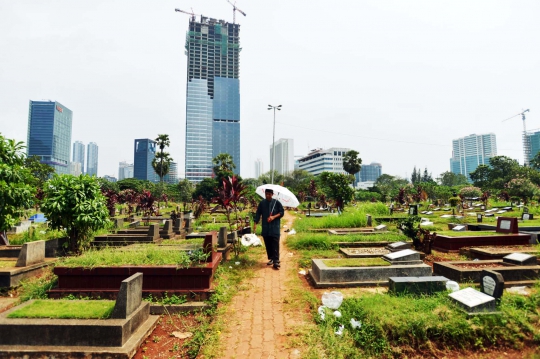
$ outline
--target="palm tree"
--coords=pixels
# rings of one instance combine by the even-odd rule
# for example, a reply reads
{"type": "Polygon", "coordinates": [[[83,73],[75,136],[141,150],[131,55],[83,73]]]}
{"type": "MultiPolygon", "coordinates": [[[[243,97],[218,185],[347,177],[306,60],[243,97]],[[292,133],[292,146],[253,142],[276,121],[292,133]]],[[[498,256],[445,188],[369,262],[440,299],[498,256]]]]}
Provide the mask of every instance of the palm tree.
{"type": "Polygon", "coordinates": [[[236,168],[231,155],[227,153],[221,153],[212,159],[213,166],[213,170],[216,175],[220,172],[232,172],[232,170],[236,168]]]}
{"type": "Polygon", "coordinates": [[[160,182],[163,182],[163,178],[168,172],[170,167],[170,163],[173,159],[169,157],[169,154],[164,152],[164,148],[170,146],[170,142],[169,135],[165,134],[159,134],[157,138],[155,139],[156,143],[160,150],[160,153],[157,154],[152,162],[152,165],[154,169],[158,174],[160,178],[160,182]],[[155,165],[156,159],[159,159],[159,165],[155,165]],[[166,164],[163,163],[166,162],[166,164]]]}
{"type": "MultiPolygon", "coordinates": [[[[346,172],[353,176],[361,170],[361,166],[362,162],[361,158],[358,157],[359,154],[360,153],[354,150],[349,150],[351,151],[346,152],[343,157],[343,167],[346,172]]],[[[354,181],[353,179],[353,183],[354,185],[354,181]]]]}

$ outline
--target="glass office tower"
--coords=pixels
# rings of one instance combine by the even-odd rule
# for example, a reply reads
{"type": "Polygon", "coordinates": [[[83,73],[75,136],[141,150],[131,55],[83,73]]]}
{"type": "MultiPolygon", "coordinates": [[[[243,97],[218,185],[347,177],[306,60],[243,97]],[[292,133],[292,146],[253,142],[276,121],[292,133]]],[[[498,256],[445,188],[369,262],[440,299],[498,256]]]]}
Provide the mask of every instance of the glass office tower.
{"type": "Polygon", "coordinates": [[[190,19],[189,30],[186,36],[187,74],[186,119],[186,149],[185,170],[186,178],[194,182],[200,182],[203,178],[212,177],[212,158],[221,153],[227,153],[231,155],[236,166],[235,172],[240,174],[240,101],[239,78],[239,24],[233,24],[201,16],[201,20],[197,22],[194,17],[190,19]]]}
{"type": "Polygon", "coordinates": [[[489,165],[489,159],[492,157],[497,156],[496,139],[495,134],[491,133],[490,134],[478,135],[474,134],[461,138],[453,140],[453,155],[450,161],[451,172],[464,175],[470,180],[469,174],[474,171],[480,164],[489,165]]]}
{"type": "Polygon", "coordinates": [[[79,163],[80,167],[79,171],[83,173],[84,173],[85,157],[85,145],[80,141],[75,141],[73,144],[73,149],[72,162],[75,163],[79,163]]]}
{"type": "Polygon", "coordinates": [[[159,178],[155,172],[152,166],[152,160],[154,159],[156,151],[156,142],[150,139],[136,139],[134,146],[134,178],[142,180],[148,180],[152,182],[158,182],[159,178]]]}
{"type": "Polygon", "coordinates": [[[55,170],[57,174],[69,174],[72,126],[72,111],[67,108],[58,102],[46,101],[29,101],[29,108],[28,126],[27,141],[27,157],[38,156],[42,163],[52,166],[55,170]]]}
{"type": "Polygon", "coordinates": [[[90,142],[87,147],[87,163],[86,174],[90,176],[97,176],[98,170],[98,147],[96,143],[92,142],[90,142]]]}

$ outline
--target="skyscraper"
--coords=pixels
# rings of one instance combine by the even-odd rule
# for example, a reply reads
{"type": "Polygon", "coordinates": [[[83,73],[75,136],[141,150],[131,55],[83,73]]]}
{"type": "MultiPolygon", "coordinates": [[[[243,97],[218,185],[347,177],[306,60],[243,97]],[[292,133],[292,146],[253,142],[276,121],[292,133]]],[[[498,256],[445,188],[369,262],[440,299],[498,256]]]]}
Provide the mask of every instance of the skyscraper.
{"type": "Polygon", "coordinates": [[[254,178],[259,178],[264,172],[264,168],[262,160],[259,158],[255,161],[254,166],[255,164],[255,169],[254,178]]]}
{"type": "Polygon", "coordinates": [[[527,154],[529,156],[523,161],[528,165],[529,165],[531,160],[535,157],[538,152],[540,152],[540,130],[533,130],[531,131],[527,131],[525,135],[525,139],[527,144],[528,144],[529,149],[530,149],[527,154]]]}
{"type": "Polygon", "coordinates": [[[41,163],[47,164],[53,167],[57,174],[69,174],[69,168],[71,144],[72,124],[72,111],[62,105],[58,102],[46,101],[29,101],[29,108],[28,126],[27,141],[27,157],[39,156],[41,163]]]}
{"type": "Polygon", "coordinates": [[[125,179],[134,177],[134,165],[129,163],[125,161],[119,163],[119,168],[118,179],[119,181],[125,179]]]}
{"type": "Polygon", "coordinates": [[[235,172],[240,174],[240,102],[239,79],[239,24],[232,24],[222,20],[218,20],[201,16],[200,22],[196,21],[195,17],[190,18],[189,29],[186,36],[187,72],[186,120],[186,143],[185,176],[191,181],[198,182],[205,178],[212,176],[212,158],[221,153],[227,153],[231,155],[236,166],[235,172]]]}
{"type": "Polygon", "coordinates": [[[80,169],[79,167],[80,172],[84,173],[85,157],[85,148],[84,144],[80,141],[75,141],[73,144],[73,149],[72,162],[76,162],[80,163],[80,169]]]}
{"type": "Polygon", "coordinates": [[[451,172],[463,175],[470,179],[469,174],[475,170],[480,164],[489,165],[489,159],[497,155],[496,140],[495,134],[492,133],[481,135],[472,134],[462,138],[456,139],[452,141],[453,151],[452,157],[450,161],[451,172]]]}
{"type": "Polygon", "coordinates": [[[172,184],[176,184],[179,182],[178,175],[178,164],[175,162],[171,162],[169,167],[169,171],[165,176],[164,174],[163,181],[165,183],[172,184]]]}
{"type": "Polygon", "coordinates": [[[294,143],[293,139],[280,139],[274,143],[275,149],[272,147],[274,146],[270,145],[270,163],[274,165],[274,170],[276,170],[279,174],[286,175],[294,170],[294,165],[295,161],[294,156],[294,143]],[[275,151],[275,162],[273,162],[273,153],[275,151]]]}
{"type": "Polygon", "coordinates": [[[152,166],[152,160],[154,159],[156,151],[156,142],[150,139],[136,139],[134,143],[134,178],[142,180],[148,180],[152,182],[158,182],[159,178],[155,172],[152,166]]]}
{"type": "Polygon", "coordinates": [[[382,165],[376,162],[372,162],[372,163],[368,165],[366,164],[361,166],[361,171],[355,174],[355,178],[356,182],[374,182],[381,176],[382,172],[382,165]]]}
{"type": "Polygon", "coordinates": [[[98,170],[98,147],[96,143],[92,142],[90,142],[87,147],[87,163],[86,174],[90,176],[97,176],[98,170]]]}
{"type": "Polygon", "coordinates": [[[347,174],[343,168],[343,156],[351,149],[347,148],[331,148],[324,150],[320,148],[311,151],[308,155],[298,159],[299,169],[305,170],[311,174],[316,176],[324,172],[347,174]]]}

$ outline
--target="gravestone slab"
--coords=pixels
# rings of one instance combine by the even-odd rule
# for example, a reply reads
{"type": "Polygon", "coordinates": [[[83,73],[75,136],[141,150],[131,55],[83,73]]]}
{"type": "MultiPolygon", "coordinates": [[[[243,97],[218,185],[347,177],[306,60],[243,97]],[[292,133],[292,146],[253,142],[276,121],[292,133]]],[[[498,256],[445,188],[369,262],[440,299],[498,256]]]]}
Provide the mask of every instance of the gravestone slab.
{"type": "Polygon", "coordinates": [[[182,221],[180,218],[176,218],[174,222],[173,230],[176,234],[180,234],[179,232],[181,231],[182,221]]]}
{"type": "Polygon", "coordinates": [[[366,219],[367,223],[366,226],[368,227],[372,227],[373,222],[372,220],[372,216],[370,215],[366,215],[366,219]]]}
{"type": "Polygon", "coordinates": [[[457,231],[461,232],[462,231],[466,231],[467,229],[467,227],[463,225],[458,225],[453,228],[452,227],[452,231],[457,231]]]}
{"type": "Polygon", "coordinates": [[[469,313],[493,312],[496,308],[496,303],[495,298],[476,290],[472,288],[466,288],[449,294],[449,297],[469,313]]]}
{"type": "Polygon", "coordinates": [[[434,213],[432,211],[428,211],[424,214],[431,215],[434,213]]]}
{"type": "Polygon", "coordinates": [[[421,211],[420,213],[422,214],[426,214],[428,212],[426,211],[421,211]]]}
{"type": "Polygon", "coordinates": [[[122,229],[124,224],[124,219],[122,218],[116,218],[114,222],[114,224],[115,228],[119,228],[122,229]]]}
{"type": "Polygon", "coordinates": [[[382,225],[382,224],[377,226],[373,229],[376,231],[385,231],[387,230],[387,226],[386,225],[382,225]]]}
{"type": "Polygon", "coordinates": [[[409,208],[408,214],[410,215],[414,215],[414,216],[418,215],[418,206],[416,205],[411,205],[409,208]]]}
{"type": "Polygon", "coordinates": [[[170,220],[164,220],[164,230],[167,234],[168,233],[172,232],[173,229],[172,220],[168,219],[170,220]]]}
{"type": "Polygon", "coordinates": [[[149,226],[148,235],[150,237],[154,239],[159,239],[160,237],[160,233],[159,235],[160,228],[159,224],[153,224],[149,226]]]}
{"type": "Polygon", "coordinates": [[[432,209],[435,211],[440,211],[441,210],[438,206],[437,208],[432,209]]]}
{"type": "Polygon", "coordinates": [[[411,249],[411,245],[405,242],[399,241],[401,242],[396,242],[388,244],[386,247],[386,249],[390,250],[391,252],[395,252],[400,251],[406,249],[411,249]]]}
{"type": "Polygon", "coordinates": [[[504,284],[504,280],[503,276],[499,273],[491,270],[483,270],[481,274],[481,279],[480,283],[481,287],[481,292],[486,294],[497,299],[501,298],[503,294],[504,284]]]}
{"type": "Polygon", "coordinates": [[[534,219],[533,214],[525,213],[523,213],[522,216],[522,220],[532,220],[534,219]]]}
{"type": "Polygon", "coordinates": [[[113,311],[110,318],[119,319],[127,319],[134,311],[138,309],[142,301],[142,296],[143,274],[139,272],[122,281],[120,288],[113,311]]]}
{"type": "Polygon", "coordinates": [[[512,207],[506,206],[508,207],[504,207],[501,209],[508,211],[512,211],[512,207]]]}
{"type": "Polygon", "coordinates": [[[498,214],[502,214],[508,212],[505,210],[501,210],[496,212],[498,214]]]}
{"type": "Polygon", "coordinates": [[[218,246],[217,232],[213,231],[206,234],[205,237],[203,244],[203,250],[206,254],[210,253],[210,254],[207,259],[207,262],[213,262],[214,256],[217,252],[216,253],[217,244],[218,246]]]}
{"type": "Polygon", "coordinates": [[[516,218],[504,217],[498,217],[497,219],[497,223],[496,232],[501,233],[509,233],[518,234],[518,219],[516,218]]]}
{"type": "Polygon", "coordinates": [[[45,262],[45,241],[41,240],[41,241],[28,242],[23,244],[16,263],[15,267],[24,267],[39,263],[45,262]]]}
{"type": "Polygon", "coordinates": [[[399,251],[390,253],[383,256],[382,259],[393,264],[417,264],[422,263],[420,256],[420,253],[410,249],[406,249],[399,251]]]}
{"type": "Polygon", "coordinates": [[[225,226],[221,227],[220,226],[218,237],[218,247],[222,248],[226,246],[227,244],[227,227],[225,226]]]}
{"type": "Polygon", "coordinates": [[[420,225],[421,226],[432,226],[433,224],[433,222],[429,221],[423,221],[425,222],[421,222],[420,225]]]}
{"type": "Polygon", "coordinates": [[[429,294],[437,292],[446,291],[446,283],[449,279],[442,276],[427,276],[423,277],[389,277],[389,292],[408,294],[429,294]]]}
{"type": "Polygon", "coordinates": [[[494,214],[492,213],[487,213],[486,211],[485,217],[494,217],[494,214]]]}
{"type": "Polygon", "coordinates": [[[521,266],[537,265],[538,263],[537,258],[536,256],[524,253],[512,253],[502,258],[503,262],[521,266]]]}

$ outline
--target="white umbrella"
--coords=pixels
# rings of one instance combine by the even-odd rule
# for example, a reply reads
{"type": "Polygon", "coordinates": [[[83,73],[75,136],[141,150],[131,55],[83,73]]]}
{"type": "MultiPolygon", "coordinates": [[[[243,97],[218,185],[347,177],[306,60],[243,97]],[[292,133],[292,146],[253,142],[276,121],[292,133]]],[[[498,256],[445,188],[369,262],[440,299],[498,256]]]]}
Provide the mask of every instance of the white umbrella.
{"type": "Polygon", "coordinates": [[[273,184],[267,184],[257,187],[256,193],[265,199],[265,189],[272,189],[274,193],[272,198],[277,200],[285,207],[296,207],[300,204],[298,200],[294,194],[288,189],[282,186],[273,184]]]}

